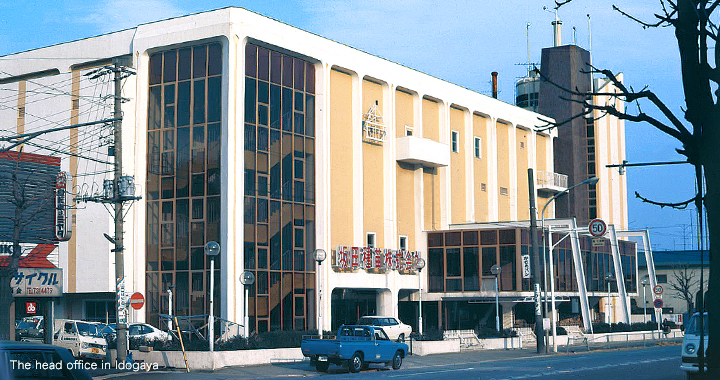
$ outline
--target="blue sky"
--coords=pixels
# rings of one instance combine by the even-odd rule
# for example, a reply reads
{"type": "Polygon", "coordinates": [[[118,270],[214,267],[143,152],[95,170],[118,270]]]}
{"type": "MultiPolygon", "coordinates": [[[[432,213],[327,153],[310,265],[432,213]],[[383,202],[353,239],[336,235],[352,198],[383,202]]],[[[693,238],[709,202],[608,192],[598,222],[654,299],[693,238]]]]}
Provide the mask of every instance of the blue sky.
{"type": "MultiPolygon", "coordinates": [[[[444,1],[381,0],[233,1],[139,0],[102,0],[90,2],[77,0],[37,1],[3,1],[0,22],[0,55],[31,49],[132,27],[141,23],[229,6],[239,6],[405,65],[482,93],[490,94],[490,72],[499,71],[500,98],[511,103],[514,96],[514,81],[525,73],[524,64],[527,60],[526,25],[530,23],[530,61],[539,62],[541,48],[552,46],[552,13],[543,10],[543,6],[553,6],[553,1],[519,0],[491,1],[486,0],[444,1]]],[[[573,43],[575,34],[578,46],[588,49],[588,13],[591,18],[593,65],[623,72],[626,83],[637,89],[647,86],[658,94],[677,115],[684,104],[679,67],[679,56],[673,30],[669,28],[645,29],[614,11],[610,2],[577,0],[561,8],[559,15],[563,22],[563,44],[573,43]]],[[[634,197],[635,190],[647,197],[662,201],[679,201],[691,198],[694,193],[694,176],[690,165],[675,165],[668,167],[630,168],[627,173],[630,229],[649,228],[654,249],[681,249],[694,247],[697,239],[691,226],[696,224],[695,210],[669,210],[642,203],[634,197]]],[[[626,123],[626,151],[629,162],[674,161],[684,159],[674,151],[680,144],[646,124],[626,123]]],[[[615,3],[629,13],[647,21],[659,10],[659,0],[619,0],[615,3]]],[[[642,111],[657,115],[648,104],[642,111]]]]}

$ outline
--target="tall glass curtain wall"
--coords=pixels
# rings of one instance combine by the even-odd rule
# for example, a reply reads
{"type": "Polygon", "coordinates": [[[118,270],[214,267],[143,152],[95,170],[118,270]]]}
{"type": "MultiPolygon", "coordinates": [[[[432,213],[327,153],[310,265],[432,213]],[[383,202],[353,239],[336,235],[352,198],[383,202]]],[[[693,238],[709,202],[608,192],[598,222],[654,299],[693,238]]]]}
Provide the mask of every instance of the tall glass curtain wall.
{"type": "MultiPolygon", "coordinates": [[[[222,46],[214,43],[164,51],[150,56],[147,150],[147,221],[146,257],[147,261],[147,320],[154,325],[159,325],[159,313],[168,314],[168,290],[173,286],[173,313],[180,316],[208,314],[209,310],[209,261],[204,254],[203,247],[207,241],[220,241],[221,187],[220,175],[221,129],[222,110],[221,101],[222,46]]],[[[214,314],[220,315],[220,260],[216,260],[214,314]]]]}
{"type": "Polygon", "coordinates": [[[249,289],[249,321],[251,330],[261,332],[282,329],[315,329],[315,263],[312,255],[315,248],[315,147],[314,143],[315,121],[315,73],[313,64],[298,58],[251,44],[246,45],[245,91],[245,115],[244,138],[245,157],[244,188],[244,266],[255,274],[257,280],[249,289]]]}
{"type": "MultiPolygon", "coordinates": [[[[494,291],[494,276],[491,271],[493,265],[500,265],[499,287],[500,291],[531,291],[531,279],[523,279],[518,265],[521,261],[521,255],[530,254],[530,235],[527,229],[506,229],[502,230],[471,230],[428,233],[428,288],[430,292],[475,291],[494,291]],[[516,239],[519,233],[520,239],[516,239]]],[[[607,292],[608,283],[604,280],[607,274],[614,274],[613,262],[609,240],[603,239],[603,244],[596,247],[590,237],[581,236],[579,239],[588,291],[597,292],[607,292]]],[[[563,234],[553,234],[553,243],[558,245],[553,248],[554,278],[556,291],[578,291],[570,239],[563,234]]],[[[627,292],[632,293],[637,292],[636,271],[635,242],[619,241],[619,247],[622,263],[623,276],[627,292]]],[[[618,291],[615,281],[609,283],[611,291],[618,291]]],[[[545,273],[544,269],[541,261],[541,272],[545,273]]]]}

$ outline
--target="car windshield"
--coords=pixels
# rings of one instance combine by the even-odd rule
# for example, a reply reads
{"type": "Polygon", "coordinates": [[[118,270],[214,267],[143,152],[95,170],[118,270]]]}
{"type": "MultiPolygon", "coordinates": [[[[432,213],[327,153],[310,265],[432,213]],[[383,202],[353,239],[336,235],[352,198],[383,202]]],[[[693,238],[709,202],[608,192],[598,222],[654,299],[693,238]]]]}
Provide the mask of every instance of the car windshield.
{"type": "Polygon", "coordinates": [[[361,317],[358,323],[358,324],[363,325],[375,325],[375,318],[363,317],[362,319],[361,317]]]}
{"type": "MultiPolygon", "coordinates": [[[[686,331],[686,334],[700,335],[700,320],[699,315],[692,316],[692,318],[686,331]]],[[[708,335],[709,331],[708,322],[708,316],[704,314],[703,323],[703,327],[704,335],[708,335]]]]}
{"type": "Polygon", "coordinates": [[[24,322],[20,322],[15,329],[24,330],[36,328],[36,323],[34,323],[23,321],[24,322]]]}
{"type": "Polygon", "coordinates": [[[80,322],[78,322],[77,325],[78,331],[80,335],[89,336],[99,336],[99,333],[96,325],[88,323],[80,322]]]}

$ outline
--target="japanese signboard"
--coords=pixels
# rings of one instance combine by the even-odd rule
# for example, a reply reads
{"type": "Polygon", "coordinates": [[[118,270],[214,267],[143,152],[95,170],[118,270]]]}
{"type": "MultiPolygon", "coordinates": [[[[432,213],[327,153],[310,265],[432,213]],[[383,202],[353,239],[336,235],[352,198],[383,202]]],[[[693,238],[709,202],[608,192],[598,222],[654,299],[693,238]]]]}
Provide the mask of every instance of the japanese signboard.
{"type": "Polygon", "coordinates": [[[530,255],[522,255],[522,268],[523,278],[531,278],[531,272],[530,255]]]}
{"type": "Polygon", "coordinates": [[[72,178],[69,173],[61,171],[57,176],[55,193],[56,191],[55,204],[55,224],[56,238],[61,241],[65,241],[70,239],[72,225],[69,219],[70,214],[69,205],[69,193],[67,190],[68,185],[72,185],[69,182],[72,178]]]}
{"type": "Polygon", "coordinates": [[[23,297],[23,296],[42,297],[59,297],[63,295],[63,288],[62,269],[58,268],[18,268],[18,271],[11,281],[11,285],[14,296],[23,297]]]}
{"type": "Polygon", "coordinates": [[[412,251],[385,249],[366,247],[360,247],[338,246],[333,255],[332,264],[333,268],[337,270],[352,270],[361,269],[369,271],[381,271],[394,270],[403,273],[411,272],[415,270],[414,263],[420,256],[419,251],[412,251]]]}

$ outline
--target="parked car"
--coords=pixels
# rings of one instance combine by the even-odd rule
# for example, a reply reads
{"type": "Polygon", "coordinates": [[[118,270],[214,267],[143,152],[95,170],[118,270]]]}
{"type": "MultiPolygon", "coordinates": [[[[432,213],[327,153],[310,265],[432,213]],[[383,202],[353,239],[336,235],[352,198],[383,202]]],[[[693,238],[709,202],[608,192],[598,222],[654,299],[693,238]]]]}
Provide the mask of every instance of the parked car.
{"type": "Polygon", "coordinates": [[[80,358],[99,359],[105,359],[107,351],[107,343],[105,339],[99,332],[95,323],[73,320],[65,320],[61,325],[59,330],[54,335],[54,339],[57,345],[66,348],[72,352],[73,356],[80,358]]]}
{"type": "Polygon", "coordinates": [[[382,316],[366,316],[359,319],[357,325],[367,325],[382,328],[383,330],[391,340],[395,340],[404,341],[405,338],[409,337],[412,331],[412,327],[401,322],[394,317],[382,316]]]}
{"type": "Polygon", "coordinates": [[[6,380],[32,378],[47,379],[66,379],[85,380],[92,379],[88,372],[80,366],[67,365],[75,360],[68,349],[62,347],[31,342],[22,342],[0,341],[0,380],[6,380]]]}
{"type": "Polygon", "coordinates": [[[391,341],[382,329],[371,326],[349,325],[342,325],[339,330],[336,338],[328,339],[323,339],[304,336],[301,345],[301,350],[304,356],[310,358],[315,365],[317,370],[321,372],[327,372],[330,364],[341,365],[347,361],[350,372],[357,372],[368,367],[368,363],[384,363],[392,366],[394,370],[400,369],[403,360],[408,350],[408,345],[391,341]]]}
{"type": "Polygon", "coordinates": [[[116,325],[112,324],[96,323],[97,326],[99,334],[101,335],[109,342],[115,339],[116,337],[116,331],[115,326],[116,325]]]}
{"type": "Polygon", "coordinates": [[[128,334],[130,338],[142,338],[148,341],[152,341],[156,340],[163,341],[168,341],[172,339],[172,335],[155,327],[146,323],[134,323],[129,325],[128,330],[128,334]]]}
{"type": "Polygon", "coordinates": [[[18,341],[42,341],[44,338],[44,319],[41,315],[36,317],[25,317],[16,325],[15,340],[18,341]]]}
{"type": "MultiPolygon", "coordinates": [[[[691,318],[686,329],[683,341],[681,354],[682,356],[681,367],[686,373],[688,379],[694,378],[699,371],[698,349],[700,345],[700,339],[701,333],[699,324],[700,320],[700,313],[695,313],[691,318]]],[[[707,354],[709,329],[708,322],[708,313],[705,311],[703,319],[703,329],[704,341],[705,363],[704,368],[707,369],[707,354]]]]}

